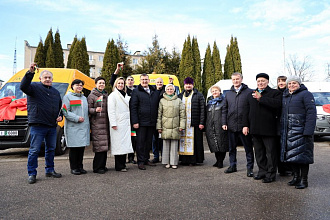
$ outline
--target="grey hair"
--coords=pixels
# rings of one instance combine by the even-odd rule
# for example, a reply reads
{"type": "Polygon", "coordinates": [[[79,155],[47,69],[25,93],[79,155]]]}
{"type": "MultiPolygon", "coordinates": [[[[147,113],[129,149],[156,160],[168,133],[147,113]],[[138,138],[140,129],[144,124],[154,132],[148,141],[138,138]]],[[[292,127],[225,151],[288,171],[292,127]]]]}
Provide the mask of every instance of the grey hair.
{"type": "Polygon", "coordinates": [[[242,74],[238,72],[234,72],[232,75],[232,76],[236,76],[238,75],[241,76],[239,77],[243,79],[243,75],[242,74]]]}
{"type": "Polygon", "coordinates": [[[172,84],[167,84],[165,87],[165,92],[166,90],[169,86],[172,86],[175,91],[175,86],[172,84]]]}
{"type": "Polygon", "coordinates": [[[48,70],[43,70],[40,74],[40,79],[44,73],[48,73],[52,75],[52,79],[53,77],[53,73],[48,70]]]}

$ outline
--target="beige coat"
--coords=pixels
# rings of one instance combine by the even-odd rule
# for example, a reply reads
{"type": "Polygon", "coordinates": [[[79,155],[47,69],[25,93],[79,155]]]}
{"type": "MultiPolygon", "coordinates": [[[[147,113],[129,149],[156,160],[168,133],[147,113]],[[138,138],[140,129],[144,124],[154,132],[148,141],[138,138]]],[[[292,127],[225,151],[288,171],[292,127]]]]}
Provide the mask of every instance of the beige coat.
{"type": "Polygon", "coordinates": [[[178,98],[176,94],[172,97],[170,97],[164,93],[163,97],[160,101],[158,111],[158,116],[156,129],[158,130],[162,130],[161,138],[164,139],[175,139],[179,140],[180,138],[180,134],[179,129],[185,129],[185,124],[186,120],[185,109],[181,99],[178,98]]]}

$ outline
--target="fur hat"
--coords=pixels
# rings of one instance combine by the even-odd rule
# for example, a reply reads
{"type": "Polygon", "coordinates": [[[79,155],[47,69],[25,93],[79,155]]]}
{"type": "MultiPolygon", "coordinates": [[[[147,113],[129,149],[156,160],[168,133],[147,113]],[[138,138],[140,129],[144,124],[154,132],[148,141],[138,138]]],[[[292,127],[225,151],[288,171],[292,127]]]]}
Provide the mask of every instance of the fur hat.
{"type": "Polygon", "coordinates": [[[194,84],[194,80],[190,77],[188,77],[184,79],[184,84],[192,84],[193,85],[194,84]]]}
{"type": "Polygon", "coordinates": [[[261,77],[265,78],[265,79],[269,80],[269,75],[265,73],[260,73],[256,75],[256,80],[261,77]]]}
{"type": "Polygon", "coordinates": [[[287,84],[292,81],[295,81],[299,83],[300,84],[301,84],[301,80],[298,76],[292,75],[290,76],[288,76],[286,81],[286,85],[287,84]]]}

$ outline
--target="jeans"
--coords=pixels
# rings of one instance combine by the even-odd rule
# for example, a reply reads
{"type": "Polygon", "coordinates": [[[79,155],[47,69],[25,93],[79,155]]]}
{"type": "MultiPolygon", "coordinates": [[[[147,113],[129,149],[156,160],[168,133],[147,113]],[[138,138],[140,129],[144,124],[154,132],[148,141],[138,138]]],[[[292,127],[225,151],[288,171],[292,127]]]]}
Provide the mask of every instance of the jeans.
{"type": "Polygon", "coordinates": [[[54,171],[54,160],[56,144],[56,127],[40,126],[31,126],[30,132],[31,138],[30,147],[28,157],[27,170],[28,168],[28,175],[37,175],[38,160],[38,156],[41,148],[42,143],[45,141],[45,169],[46,173],[49,173],[54,171]]]}

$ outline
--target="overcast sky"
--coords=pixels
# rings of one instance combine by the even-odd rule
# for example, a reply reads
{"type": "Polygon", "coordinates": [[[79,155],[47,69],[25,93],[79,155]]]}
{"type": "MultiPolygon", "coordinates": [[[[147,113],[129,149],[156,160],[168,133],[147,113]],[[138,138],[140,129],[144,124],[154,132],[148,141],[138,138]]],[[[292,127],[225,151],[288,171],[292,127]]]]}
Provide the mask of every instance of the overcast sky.
{"type": "Polygon", "coordinates": [[[242,70],[245,82],[252,88],[256,87],[255,78],[256,73],[265,72],[269,74],[273,83],[277,76],[283,73],[283,39],[284,37],[286,59],[291,55],[296,55],[301,59],[308,55],[316,75],[315,80],[324,80],[326,76],[327,65],[330,61],[330,4],[328,0],[260,0],[242,1],[224,0],[202,1],[198,0],[136,1],[108,1],[66,0],[51,1],[47,0],[1,0],[0,7],[1,34],[0,39],[0,79],[5,81],[12,77],[15,43],[17,37],[17,71],[24,68],[24,40],[28,41],[31,46],[37,46],[40,36],[44,41],[48,31],[52,26],[54,34],[59,29],[63,48],[74,39],[75,33],[80,38],[85,35],[87,43],[88,50],[104,52],[108,39],[117,39],[119,34],[127,43],[132,54],[137,50],[144,51],[151,46],[153,36],[157,34],[160,45],[170,51],[175,47],[181,51],[184,41],[189,35],[197,37],[202,58],[204,57],[207,44],[216,41],[220,51],[222,65],[226,54],[226,47],[230,40],[231,35],[237,37],[242,63],[242,70]]]}

